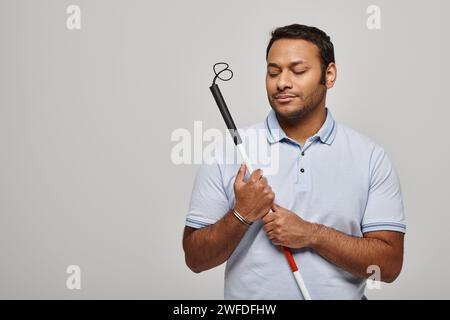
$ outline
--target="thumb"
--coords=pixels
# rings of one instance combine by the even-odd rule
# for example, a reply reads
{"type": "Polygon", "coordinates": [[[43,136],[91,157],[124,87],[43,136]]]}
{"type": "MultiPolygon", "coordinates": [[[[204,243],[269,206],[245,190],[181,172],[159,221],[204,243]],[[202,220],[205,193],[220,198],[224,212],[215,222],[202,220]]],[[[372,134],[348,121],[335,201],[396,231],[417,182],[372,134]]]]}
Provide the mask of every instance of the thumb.
{"type": "Polygon", "coordinates": [[[242,163],[240,167],[236,176],[235,183],[235,185],[239,187],[240,185],[244,184],[244,179],[243,181],[246,171],[246,167],[245,163],[242,163]]]}
{"type": "Polygon", "coordinates": [[[274,202],[271,207],[272,211],[275,212],[279,210],[280,208],[281,207],[276,204],[274,202]]]}

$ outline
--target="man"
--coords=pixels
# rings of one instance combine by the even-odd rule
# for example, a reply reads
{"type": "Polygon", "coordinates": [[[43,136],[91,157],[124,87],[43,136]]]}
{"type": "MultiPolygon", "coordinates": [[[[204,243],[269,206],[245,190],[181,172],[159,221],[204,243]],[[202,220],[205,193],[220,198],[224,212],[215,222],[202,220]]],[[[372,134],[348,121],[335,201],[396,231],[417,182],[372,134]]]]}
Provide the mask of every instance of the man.
{"type": "Polygon", "coordinates": [[[330,111],[325,105],[327,90],[332,88],[336,80],[336,69],[333,44],[324,32],[314,27],[294,24],[273,30],[266,52],[267,67],[266,86],[268,99],[272,109],[264,122],[254,127],[267,129],[267,145],[278,146],[280,164],[276,174],[264,176],[262,170],[255,170],[248,179],[244,178],[246,168],[215,163],[201,165],[195,181],[183,239],[186,263],[193,272],[200,272],[227,262],[225,274],[225,299],[302,299],[301,295],[279,246],[290,247],[312,299],[364,299],[365,279],[371,275],[367,270],[380,270],[380,281],[393,282],[402,269],[404,235],[406,228],[399,180],[391,163],[383,149],[368,138],[334,121],[330,111]]]}

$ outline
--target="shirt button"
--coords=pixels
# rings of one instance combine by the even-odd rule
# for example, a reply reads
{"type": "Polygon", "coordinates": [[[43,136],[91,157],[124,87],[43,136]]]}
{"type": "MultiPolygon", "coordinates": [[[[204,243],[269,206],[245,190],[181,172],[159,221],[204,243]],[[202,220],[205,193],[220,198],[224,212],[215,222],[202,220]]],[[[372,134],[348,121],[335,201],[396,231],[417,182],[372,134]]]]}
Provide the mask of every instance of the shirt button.
{"type": "Polygon", "coordinates": [[[305,154],[303,150],[301,154],[303,157],[305,154]]]}
{"type": "Polygon", "coordinates": [[[305,170],[302,168],[299,170],[303,173],[305,170]]]}

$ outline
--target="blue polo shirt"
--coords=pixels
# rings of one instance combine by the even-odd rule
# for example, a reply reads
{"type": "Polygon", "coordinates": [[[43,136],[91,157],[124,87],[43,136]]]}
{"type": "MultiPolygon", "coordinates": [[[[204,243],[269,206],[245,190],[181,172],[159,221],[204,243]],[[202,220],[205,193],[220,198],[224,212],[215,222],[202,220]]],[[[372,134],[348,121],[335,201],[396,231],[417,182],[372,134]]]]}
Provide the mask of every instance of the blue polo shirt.
{"type": "MultiPolygon", "coordinates": [[[[307,221],[322,224],[352,236],[361,237],[367,232],[385,230],[405,233],[406,226],[399,180],[392,163],[383,149],[367,137],[335,121],[327,107],[326,120],[318,132],[307,140],[303,146],[286,135],[278,123],[275,113],[272,109],[264,121],[240,131],[246,142],[247,151],[255,169],[261,167],[275,194],[276,203],[294,212],[307,221]],[[270,153],[269,161],[260,156],[259,151],[265,148],[270,153]],[[257,148],[252,147],[257,139],[257,148]],[[264,133],[262,137],[254,132],[264,133]]],[[[261,221],[256,221],[248,230],[226,263],[225,276],[225,299],[303,299],[282,251],[271,243],[263,229],[261,221]]],[[[242,159],[235,149],[231,147],[231,137],[228,142],[216,145],[215,152],[198,169],[192,192],[190,204],[186,219],[186,225],[195,228],[201,228],[218,222],[234,205],[235,199],[233,185],[242,159]],[[233,158],[237,161],[223,161],[233,158]]],[[[361,299],[364,293],[366,281],[356,277],[327,261],[311,249],[293,249],[293,254],[312,299],[361,299]]]]}

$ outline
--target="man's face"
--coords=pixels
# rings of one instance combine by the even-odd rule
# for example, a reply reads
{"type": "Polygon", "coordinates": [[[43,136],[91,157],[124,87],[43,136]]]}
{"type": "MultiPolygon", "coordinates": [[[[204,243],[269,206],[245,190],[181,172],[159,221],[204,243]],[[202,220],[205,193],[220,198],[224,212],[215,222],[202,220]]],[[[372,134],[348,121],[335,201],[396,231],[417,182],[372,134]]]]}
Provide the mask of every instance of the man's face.
{"type": "Polygon", "coordinates": [[[279,39],[274,42],[268,54],[267,61],[266,88],[270,105],[278,115],[287,121],[295,121],[303,118],[312,111],[317,108],[325,97],[326,91],[326,86],[320,83],[322,71],[320,55],[318,47],[312,43],[308,41],[296,39],[279,39]]]}

